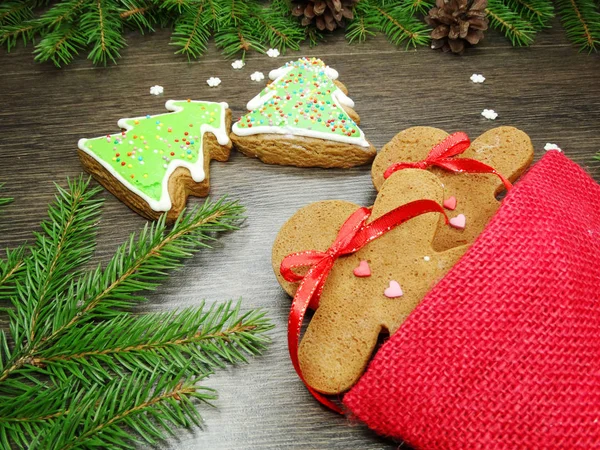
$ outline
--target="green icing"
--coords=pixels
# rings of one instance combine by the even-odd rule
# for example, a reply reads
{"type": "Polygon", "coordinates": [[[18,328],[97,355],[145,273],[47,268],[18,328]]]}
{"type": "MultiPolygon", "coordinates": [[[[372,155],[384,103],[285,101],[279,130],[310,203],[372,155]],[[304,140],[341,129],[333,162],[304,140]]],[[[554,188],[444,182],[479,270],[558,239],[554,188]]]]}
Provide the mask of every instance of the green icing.
{"type": "MultiPolygon", "coordinates": [[[[162,187],[167,169],[173,160],[195,165],[202,156],[202,144],[201,125],[209,125],[217,129],[221,128],[224,111],[223,105],[219,103],[191,101],[168,101],[169,109],[182,108],[180,111],[144,117],[124,119],[119,121],[119,125],[130,130],[124,132],[80,141],[80,149],[90,151],[95,158],[111,168],[122,177],[122,182],[136,189],[157,202],[161,199],[162,187]]],[[[201,171],[203,162],[199,164],[201,171]]]]}
{"type": "Polygon", "coordinates": [[[262,91],[258,97],[267,99],[259,107],[244,115],[234,126],[240,130],[240,134],[250,134],[268,132],[260,127],[275,127],[286,128],[292,133],[296,130],[307,130],[318,133],[323,133],[322,138],[336,140],[335,137],[340,137],[344,140],[354,139],[358,140],[363,138],[362,132],[332,95],[337,89],[337,85],[326,74],[325,65],[321,60],[314,58],[303,58],[297,61],[287,63],[284,68],[291,67],[290,71],[279,77],[262,91]]]}

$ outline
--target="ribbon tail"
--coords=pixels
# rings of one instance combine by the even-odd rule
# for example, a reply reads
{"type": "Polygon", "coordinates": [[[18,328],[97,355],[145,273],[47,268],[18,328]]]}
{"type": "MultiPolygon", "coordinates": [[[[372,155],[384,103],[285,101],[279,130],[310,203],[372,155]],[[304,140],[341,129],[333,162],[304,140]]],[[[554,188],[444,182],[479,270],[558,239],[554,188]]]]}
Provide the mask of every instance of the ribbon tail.
{"type": "Polygon", "coordinates": [[[506,189],[509,190],[512,188],[512,183],[496,170],[492,167],[477,160],[465,158],[460,158],[454,159],[443,159],[437,161],[433,164],[450,171],[455,172],[478,173],[493,174],[499,177],[506,189]]]}
{"type": "Polygon", "coordinates": [[[328,261],[328,267],[323,267],[315,266],[307,273],[300,285],[293,300],[288,321],[288,349],[293,366],[296,372],[309,391],[320,403],[338,413],[343,414],[342,410],[334,403],[308,385],[304,377],[300,366],[298,354],[299,345],[299,341],[302,325],[306,311],[314,296],[319,294],[320,290],[320,286],[324,283],[327,274],[333,265],[333,261],[328,261]],[[318,269],[320,273],[314,274],[318,269]]]}

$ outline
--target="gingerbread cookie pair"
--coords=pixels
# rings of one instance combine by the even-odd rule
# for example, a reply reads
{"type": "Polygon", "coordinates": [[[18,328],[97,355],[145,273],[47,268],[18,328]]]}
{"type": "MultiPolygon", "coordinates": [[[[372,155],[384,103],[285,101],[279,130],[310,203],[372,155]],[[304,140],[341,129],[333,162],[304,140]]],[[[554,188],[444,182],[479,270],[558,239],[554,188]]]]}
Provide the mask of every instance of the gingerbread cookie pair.
{"type": "Polygon", "coordinates": [[[211,159],[227,161],[233,144],[241,152],[270,164],[280,164],[304,167],[338,167],[345,168],[372,162],[377,150],[367,141],[359,125],[360,119],[344,85],[337,81],[338,73],[316,58],[302,58],[270,72],[271,83],[247,105],[249,112],[231,127],[231,112],[226,103],[195,101],[168,101],[165,106],[171,113],[120,120],[117,125],[123,130],[119,133],[79,141],[79,156],[84,168],[111,192],[139,214],[154,220],[167,211],[167,221],[174,221],[184,208],[189,195],[207,196],[209,188],[209,165],[211,159]]]}
{"type": "Polygon", "coordinates": [[[298,372],[314,393],[337,394],[345,392],[360,378],[382,335],[393,334],[430,289],[464,253],[499,207],[497,195],[524,172],[533,159],[533,149],[529,136],[513,127],[501,127],[488,131],[470,144],[463,134],[450,136],[442,130],[426,127],[415,127],[401,132],[380,151],[372,166],[373,182],[379,193],[373,207],[365,213],[364,222],[351,223],[353,215],[362,212],[358,205],[343,201],[327,201],[311,204],[301,209],[284,224],[275,241],[273,249],[273,267],[279,283],[294,299],[290,321],[290,352],[298,372]],[[299,346],[295,348],[304,311],[308,307],[316,309],[299,346]],[[432,208],[430,202],[436,203],[438,209],[432,208]]]}

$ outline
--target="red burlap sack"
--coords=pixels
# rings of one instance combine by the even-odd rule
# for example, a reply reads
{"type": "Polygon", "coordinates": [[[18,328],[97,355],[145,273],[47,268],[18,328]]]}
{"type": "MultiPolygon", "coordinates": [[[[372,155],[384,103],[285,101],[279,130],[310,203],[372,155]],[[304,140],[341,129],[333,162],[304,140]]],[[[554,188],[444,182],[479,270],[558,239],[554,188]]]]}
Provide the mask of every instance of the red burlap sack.
{"type": "Polygon", "coordinates": [[[600,449],[600,187],[581,168],[558,152],[550,152],[518,183],[505,199],[501,208],[472,247],[442,281],[432,290],[399,330],[378,352],[364,376],[344,398],[345,407],[378,433],[404,440],[418,449],[600,449]]]}

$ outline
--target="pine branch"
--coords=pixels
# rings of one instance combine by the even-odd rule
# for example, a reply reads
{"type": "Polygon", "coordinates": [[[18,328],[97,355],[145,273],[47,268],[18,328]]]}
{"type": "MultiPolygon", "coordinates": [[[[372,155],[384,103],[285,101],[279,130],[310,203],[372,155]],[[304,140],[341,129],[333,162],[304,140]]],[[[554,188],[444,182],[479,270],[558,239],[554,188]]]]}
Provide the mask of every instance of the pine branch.
{"type": "Polygon", "coordinates": [[[554,6],[550,0],[504,0],[505,5],[512,10],[517,12],[523,19],[530,23],[538,30],[549,26],[549,22],[554,16],[554,6]]]}
{"type": "Polygon", "coordinates": [[[126,376],[125,368],[135,367],[147,370],[158,368],[163,372],[188,369],[197,377],[210,375],[215,368],[221,368],[228,364],[247,362],[246,355],[253,356],[263,351],[268,340],[265,334],[272,326],[261,311],[254,311],[240,316],[240,302],[234,305],[229,301],[219,306],[213,305],[207,309],[203,306],[179,312],[148,314],[141,316],[122,315],[108,321],[87,323],[63,335],[53,346],[42,351],[32,360],[32,364],[45,368],[51,373],[62,378],[66,372],[78,377],[85,366],[85,383],[92,379],[102,383],[110,379],[115,375],[126,376]],[[117,335],[112,330],[121,330],[117,335]]]}
{"type": "Polygon", "coordinates": [[[411,13],[420,13],[424,15],[433,7],[435,6],[435,1],[431,0],[402,0],[401,4],[401,8],[411,13]]]}
{"type": "Polygon", "coordinates": [[[597,6],[593,0],[557,0],[558,10],[560,17],[568,38],[573,44],[578,46],[581,50],[590,52],[597,51],[600,44],[600,13],[597,6]]]}
{"type": "Polygon", "coordinates": [[[224,57],[232,57],[241,53],[243,58],[248,50],[254,50],[263,53],[267,50],[262,43],[263,39],[257,31],[254,21],[248,19],[258,6],[255,0],[230,0],[223,6],[223,16],[220,22],[220,28],[215,34],[215,43],[217,47],[223,50],[224,57]]]}
{"type": "Polygon", "coordinates": [[[93,4],[93,8],[87,10],[80,18],[80,29],[82,34],[87,36],[87,43],[93,45],[88,57],[95,64],[100,64],[105,65],[110,60],[114,62],[120,57],[119,50],[125,46],[125,42],[122,33],[122,22],[120,18],[118,10],[114,7],[114,3],[109,0],[94,0],[93,4]]]}
{"type": "MultiPolygon", "coordinates": [[[[214,239],[214,233],[236,229],[241,217],[243,209],[238,203],[221,200],[213,203],[207,202],[187,215],[182,216],[174,225],[171,230],[167,230],[164,216],[157,222],[146,226],[135,241],[135,235],[131,236],[129,242],[120,246],[104,271],[100,267],[82,276],[67,288],[61,280],[64,293],[56,297],[54,303],[62,306],[58,310],[52,304],[44,316],[51,320],[44,321],[44,332],[41,337],[33,341],[18,359],[0,375],[0,382],[7,378],[12,372],[30,363],[39,351],[54,343],[64,333],[82,322],[100,318],[105,320],[121,314],[126,309],[140,302],[143,298],[135,294],[141,291],[154,290],[167,276],[167,271],[181,266],[183,259],[191,256],[200,249],[210,247],[208,243],[214,239]]],[[[32,317],[36,307],[26,302],[29,298],[24,293],[34,289],[29,282],[25,291],[20,293],[20,297],[23,301],[15,306],[22,311],[28,312],[18,317],[32,317]]],[[[26,323],[22,325],[30,336],[33,328],[26,323]]],[[[17,336],[23,335],[17,328],[17,336]]]]}
{"type": "Polygon", "coordinates": [[[80,51],[85,48],[87,43],[85,37],[79,32],[77,28],[71,25],[66,25],[46,35],[34,50],[35,60],[41,62],[52,61],[58,67],[69,64],[80,51]]]}
{"type": "Polygon", "coordinates": [[[174,378],[162,375],[157,370],[150,374],[136,371],[126,378],[117,379],[107,384],[92,386],[85,397],[80,400],[77,405],[55,419],[47,433],[32,443],[34,448],[49,448],[65,450],[76,448],[136,448],[133,444],[140,443],[139,436],[147,443],[153,445],[173,434],[172,427],[187,427],[193,424],[199,426],[201,420],[192,400],[208,403],[216,397],[213,390],[199,386],[195,380],[187,380],[184,375],[184,371],[174,378]]]}
{"type": "Polygon", "coordinates": [[[155,15],[156,6],[145,0],[120,0],[120,4],[118,8],[119,18],[131,28],[139,30],[142,35],[146,31],[154,32],[154,24],[157,23],[157,19],[155,15]]]}
{"type": "Polygon", "coordinates": [[[367,37],[376,35],[376,31],[378,28],[378,19],[372,14],[370,14],[369,5],[365,2],[359,2],[354,9],[354,17],[347,26],[346,37],[350,43],[356,41],[360,43],[365,41],[367,37]]]}
{"type": "Polygon", "coordinates": [[[421,22],[416,20],[413,15],[409,12],[400,4],[389,4],[381,0],[362,0],[368,3],[372,11],[377,14],[377,26],[380,31],[383,32],[394,45],[399,45],[405,42],[407,47],[427,44],[430,40],[429,33],[430,30],[421,22]]]}
{"type": "Polygon", "coordinates": [[[210,30],[208,24],[212,16],[212,12],[205,9],[203,4],[193,2],[188,8],[180,17],[176,22],[173,34],[171,40],[171,44],[180,48],[174,53],[187,55],[188,59],[197,58],[205,52],[207,48],[207,43],[210,36],[210,30]]]}
{"type": "Polygon", "coordinates": [[[286,1],[278,0],[274,0],[268,9],[259,5],[253,9],[249,16],[254,20],[251,25],[267,44],[271,47],[277,48],[284,52],[286,49],[299,50],[300,44],[305,38],[305,34],[302,29],[298,28],[297,23],[290,15],[289,5],[286,1]]]}
{"type": "Polygon", "coordinates": [[[216,232],[235,229],[241,218],[242,208],[236,203],[223,200],[205,204],[187,215],[182,215],[171,229],[165,228],[164,217],[121,246],[106,267],[82,273],[80,267],[88,261],[93,250],[97,216],[101,201],[93,198],[99,189],[88,189],[88,182],[79,178],[60,191],[33,245],[7,253],[6,259],[0,262],[0,297],[11,301],[14,307],[7,309],[10,320],[10,335],[0,329],[0,445],[4,448],[129,448],[140,439],[152,444],[172,433],[171,427],[199,424],[199,414],[194,408],[193,399],[207,402],[215,397],[214,391],[198,386],[197,382],[227,364],[236,364],[262,352],[269,341],[266,333],[273,327],[260,310],[240,314],[240,302],[186,309],[182,311],[135,316],[126,310],[141,299],[139,291],[154,289],[165,279],[168,271],[180,266],[183,260],[202,248],[208,247],[216,232]]]}
{"type": "Polygon", "coordinates": [[[516,12],[511,9],[499,0],[488,0],[488,8],[485,10],[490,21],[491,26],[501,31],[511,42],[513,46],[525,46],[529,45],[533,42],[533,38],[535,34],[535,29],[529,22],[525,20],[516,12]]]}
{"type": "Polygon", "coordinates": [[[75,269],[90,260],[95,248],[95,227],[103,200],[92,198],[101,190],[98,188],[88,189],[89,181],[81,177],[68,184],[70,189],[66,190],[57,185],[58,194],[54,203],[48,210],[49,220],[42,222],[42,233],[35,233],[36,241],[29,258],[25,262],[25,279],[37,281],[27,283],[18,290],[18,302],[15,306],[27,311],[31,321],[27,324],[23,324],[28,334],[28,341],[30,346],[47,334],[55,305],[47,304],[64,290],[77,274],[75,269]]]}
{"type": "Polygon", "coordinates": [[[46,384],[34,383],[20,390],[19,395],[11,396],[4,396],[0,394],[0,444],[7,449],[11,448],[11,443],[20,448],[30,448],[31,443],[36,437],[45,433],[48,426],[52,421],[65,414],[68,409],[68,404],[74,402],[79,386],[75,384],[70,385],[64,384],[54,388],[49,388],[46,384]],[[32,398],[36,399],[32,402],[32,398]]]}
{"type": "Polygon", "coordinates": [[[0,4],[0,25],[15,25],[29,20],[33,18],[33,5],[31,1],[22,1],[15,0],[11,1],[7,1],[0,4]]]}

